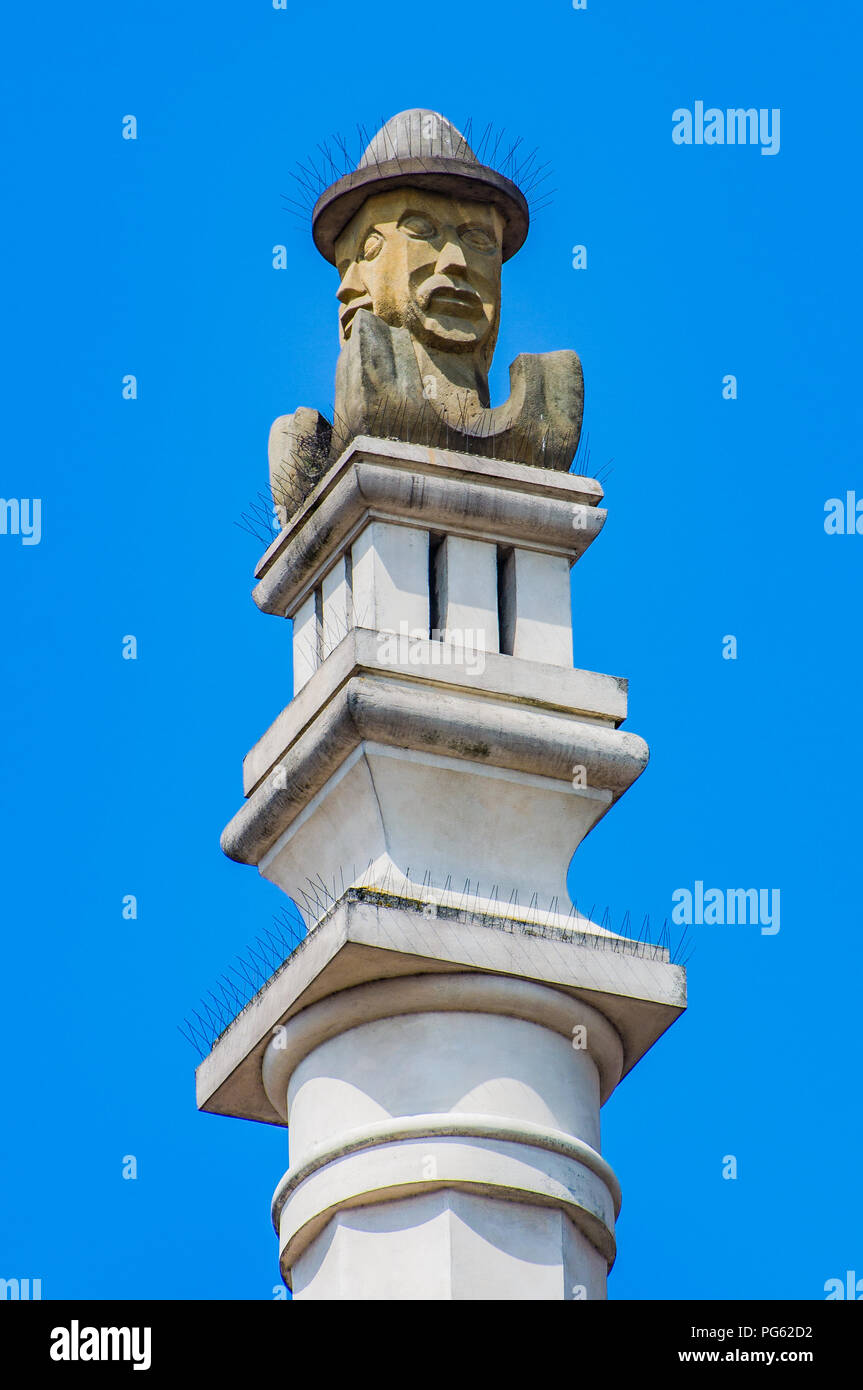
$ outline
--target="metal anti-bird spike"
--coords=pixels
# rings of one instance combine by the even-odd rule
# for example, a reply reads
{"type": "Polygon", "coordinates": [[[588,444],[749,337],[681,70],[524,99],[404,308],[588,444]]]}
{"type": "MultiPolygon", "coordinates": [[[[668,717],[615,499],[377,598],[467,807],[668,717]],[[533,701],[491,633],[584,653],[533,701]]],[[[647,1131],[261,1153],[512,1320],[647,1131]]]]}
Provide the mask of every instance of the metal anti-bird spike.
{"type": "MultiPolygon", "coordinates": [[[[548,202],[535,206],[531,194],[548,175],[549,163],[534,167],[539,151],[537,146],[522,158],[517,157],[524,137],[506,138],[506,127],[496,131],[492,122],[487,123],[477,144],[473,146],[473,119],[469,116],[457,133],[458,138],[449,154],[445,153],[443,141],[447,122],[441,120],[436,123],[437,143],[431,147],[426,140],[415,150],[412,126],[407,127],[408,149],[397,148],[387,127],[387,123],[381,116],[377,130],[382,142],[384,160],[395,163],[397,170],[403,171],[403,158],[418,160],[423,166],[426,155],[433,160],[443,157],[469,162],[470,148],[477,162],[502,174],[516,184],[529,202],[531,214],[541,211],[548,202]]],[[[342,167],[338,165],[328,140],[316,143],[317,155],[324,159],[323,167],[319,169],[316,156],[309,155],[305,161],[295,160],[293,169],[288,171],[298,188],[302,201],[298,203],[283,193],[283,201],[303,210],[307,217],[331,176],[334,181],[347,177],[356,171],[373,138],[363,123],[356,123],[356,150],[351,150],[348,137],[334,132],[329,138],[338,149],[342,167]]],[[[374,167],[379,161],[367,160],[365,167],[374,167]]]]}
{"type": "MultiPolygon", "coordinates": [[[[231,964],[217,982],[220,998],[210,990],[199,1004],[204,1016],[196,1010],[177,1029],[202,1057],[230,1027],[272,977],[280,971],[306,936],[308,925],[299,904],[295,900],[271,919],[276,933],[264,927],[244,955],[234,956],[239,968],[231,964]]],[[[612,935],[599,935],[569,926],[560,929],[543,918],[559,915],[559,898],[551,897],[546,915],[539,910],[537,892],[531,895],[527,909],[520,909],[517,888],[511,891],[508,908],[501,909],[498,884],[492,886],[490,897],[494,911],[479,906],[481,883],[467,878],[458,898],[452,888],[452,875],[448,875],[440,895],[441,905],[456,906],[462,917],[484,925],[506,926],[517,931],[519,921],[545,938],[564,939],[621,954],[628,948],[635,954],[662,958],[663,951],[671,951],[667,918],[656,943],[650,940],[650,915],[645,913],[637,941],[626,934],[631,928],[631,913],[626,910],[618,933],[613,933],[609,907],[602,913],[601,926],[612,935]]],[[[319,872],[306,880],[314,901],[299,889],[299,895],[305,899],[309,920],[317,920],[338,901],[337,882],[341,882],[341,896],[345,895],[343,869],[327,884],[319,872]]],[[[393,888],[394,867],[387,865],[381,884],[374,888],[359,889],[360,894],[370,892],[375,900],[400,896],[393,888]]],[[[427,867],[423,873],[420,901],[433,889],[432,873],[427,867]]],[[[352,883],[369,882],[373,861],[370,857],[364,876],[358,880],[354,865],[352,883]]],[[[573,924],[581,921],[575,901],[569,911],[567,922],[573,924]]],[[[683,933],[674,951],[674,960],[681,958],[687,933],[683,933]]],[[[595,904],[586,919],[594,926],[595,904]]],[[[347,889],[353,897],[358,889],[347,889]]]]}

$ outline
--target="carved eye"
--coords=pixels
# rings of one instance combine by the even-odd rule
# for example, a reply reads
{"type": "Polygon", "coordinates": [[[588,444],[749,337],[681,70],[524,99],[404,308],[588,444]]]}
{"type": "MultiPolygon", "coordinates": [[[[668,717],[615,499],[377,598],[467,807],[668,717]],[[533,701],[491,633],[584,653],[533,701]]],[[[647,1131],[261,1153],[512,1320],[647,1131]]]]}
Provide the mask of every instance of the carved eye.
{"type": "Polygon", "coordinates": [[[497,249],[496,241],[485,229],[479,226],[473,225],[460,229],[461,239],[469,246],[478,251],[488,253],[497,249]]]}
{"type": "Polygon", "coordinates": [[[362,259],[369,261],[374,259],[382,248],[383,242],[383,237],[379,232],[373,231],[367,235],[364,241],[362,251],[362,259]]]}
{"type": "Polygon", "coordinates": [[[406,214],[399,223],[399,230],[411,237],[416,239],[429,240],[435,235],[436,229],[434,225],[426,216],[419,214],[406,214]]]}

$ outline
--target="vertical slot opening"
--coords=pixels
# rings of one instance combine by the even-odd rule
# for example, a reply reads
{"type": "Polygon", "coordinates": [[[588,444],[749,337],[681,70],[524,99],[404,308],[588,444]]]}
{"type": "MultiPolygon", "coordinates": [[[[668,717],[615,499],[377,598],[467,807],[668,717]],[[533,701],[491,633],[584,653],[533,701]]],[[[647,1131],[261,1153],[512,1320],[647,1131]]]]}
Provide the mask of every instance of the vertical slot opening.
{"type": "Polygon", "coordinates": [[[497,584],[498,634],[499,650],[502,654],[513,655],[514,651],[516,607],[515,568],[515,554],[512,547],[497,546],[497,584]]]}
{"type": "Polygon", "coordinates": [[[355,625],[353,597],[353,565],[352,550],[349,546],[344,557],[346,592],[345,610],[346,614],[346,622],[348,630],[352,629],[355,625]]]}
{"type": "Polygon", "coordinates": [[[430,533],[429,538],[429,636],[433,639],[441,640],[445,605],[444,589],[445,585],[445,564],[444,535],[430,533]]]}
{"type": "Polygon", "coordinates": [[[324,654],[323,597],[323,588],[320,584],[315,590],[314,596],[315,618],[315,666],[318,667],[322,663],[324,654]]]}

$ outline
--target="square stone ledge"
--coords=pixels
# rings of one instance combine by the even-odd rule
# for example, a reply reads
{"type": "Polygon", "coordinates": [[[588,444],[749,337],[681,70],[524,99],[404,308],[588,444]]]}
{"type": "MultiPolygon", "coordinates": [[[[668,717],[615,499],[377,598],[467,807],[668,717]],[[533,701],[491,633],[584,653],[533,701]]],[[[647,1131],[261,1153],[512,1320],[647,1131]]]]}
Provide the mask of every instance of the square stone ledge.
{"type": "Polygon", "coordinates": [[[196,1072],[197,1105],[202,1111],[273,1124],[282,1124],[264,1092],[261,1072],[263,1055],[275,1028],[306,1007],[336,993],[370,981],[432,973],[487,973],[545,984],[592,1004],[611,1022],[623,1041],[625,1075],[686,1008],[685,969],[668,961],[668,952],[655,946],[646,957],[636,942],[596,932],[596,943],[558,931],[533,930],[529,921],[500,917],[494,925],[478,922],[470,912],[453,911],[453,916],[425,916],[421,903],[390,905],[351,893],[337,903],[216,1043],[196,1072]]]}
{"type": "Polygon", "coordinates": [[[319,714],[354,675],[374,675],[413,682],[431,688],[448,689],[483,695],[492,702],[506,702],[524,707],[576,716],[586,721],[617,729],[627,716],[628,683],[625,678],[529,661],[496,653],[469,654],[461,658],[451,645],[423,638],[392,639],[403,660],[382,659],[381,642],[389,636],[358,627],[349,632],[246,755],[243,766],[243,793],[247,799],[319,714]]]}
{"type": "Polygon", "coordinates": [[[582,554],[602,528],[607,513],[598,506],[604,492],[596,480],[562,472],[397,441],[358,437],[326,472],[298,512],[265,552],[255,569],[254,601],[263,612],[290,617],[371,518],[566,556],[571,564],[582,554]]]}

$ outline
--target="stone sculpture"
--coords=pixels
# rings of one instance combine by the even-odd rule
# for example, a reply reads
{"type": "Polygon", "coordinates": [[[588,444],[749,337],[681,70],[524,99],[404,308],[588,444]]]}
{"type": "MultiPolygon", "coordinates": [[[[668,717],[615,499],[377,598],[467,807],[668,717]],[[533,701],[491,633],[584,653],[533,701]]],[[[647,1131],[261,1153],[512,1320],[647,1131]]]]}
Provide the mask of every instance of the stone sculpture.
{"type": "Polygon", "coordinates": [[[374,435],[567,471],[578,447],[583,409],[583,380],[580,360],[573,350],[519,355],[510,366],[511,394],[501,406],[490,405],[488,378],[500,321],[502,264],[519,249],[527,235],[529,216],[525,197],[511,180],[479,162],[455,126],[437,113],[414,109],[391,118],[372,140],[355,171],[338,180],[318,198],[313,214],[313,236],[319,251],[339,269],[339,355],[333,421],[306,407],[275,420],[269,443],[271,489],[283,528],[330,466],[357,435],[374,435]]]}

